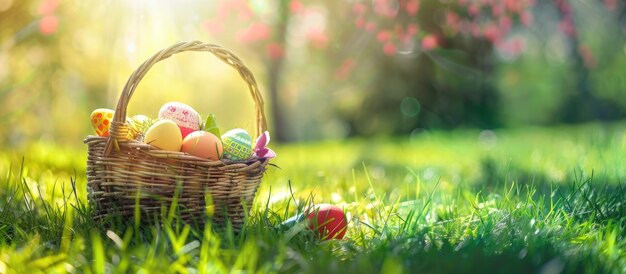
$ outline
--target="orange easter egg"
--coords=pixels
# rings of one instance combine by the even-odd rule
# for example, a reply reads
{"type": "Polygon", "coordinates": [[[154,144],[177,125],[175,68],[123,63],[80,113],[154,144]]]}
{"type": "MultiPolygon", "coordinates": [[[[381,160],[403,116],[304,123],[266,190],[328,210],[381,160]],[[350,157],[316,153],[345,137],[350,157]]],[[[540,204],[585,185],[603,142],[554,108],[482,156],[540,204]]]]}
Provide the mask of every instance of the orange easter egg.
{"type": "Polygon", "coordinates": [[[185,137],[183,141],[181,151],[185,152],[198,157],[212,160],[216,161],[219,160],[223,152],[222,142],[218,137],[211,133],[203,131],[194,131],[185,137]]]}

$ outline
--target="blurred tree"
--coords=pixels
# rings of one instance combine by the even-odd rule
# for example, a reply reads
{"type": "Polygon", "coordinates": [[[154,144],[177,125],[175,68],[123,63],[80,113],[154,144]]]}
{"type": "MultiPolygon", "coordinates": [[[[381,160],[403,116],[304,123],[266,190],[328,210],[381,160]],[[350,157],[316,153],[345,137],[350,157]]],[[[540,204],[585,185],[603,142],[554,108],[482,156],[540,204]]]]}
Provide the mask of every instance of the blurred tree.
{"type": "Polygon", "coordinates": [[[274,125],[274,135],[278,141],[284,142],[290,139],[288,132],[289,130],[286,113],[283,107],[284,103],[280,101],[279,91],[281,88],[281,76],[283,71],[284,59],[284,49],[286,42],[286,33],[289,20],[290,19],[289,0],[281,0],[278,4],[278,11],[275,29],[275,33],[272,41],[267,46],[267,53],[270,58],[267,65],[268,73],[268,88],[270,95],[270,104],[271,110],[270,114],[274,125]]]}
{"type": "Polygon", "coordinates": [[[534,1],[402,1],[378,0],[369,5],[358,1],[352,9],[356,17],[355,26],[364,30],[383,50],[372,59],[377,70],[373,74],[373,83],[363,87],[369,90],[362,106],[367,112],[346,111],[342,114],[351,122],[352,134],[405,133],[421,128],[450,128],[460,126],[473,126],[488,128],[499,126],[499,102],[492,75],[496,63],[493,48],[518,55],[521,47],[505,38],[517,21],[525,27],[532,23],[531,9],[534,1]]]}
{"type": "Polygon", "coordinates": [[[103,72],[104,62],[102,56],[88,53],[97,49],[82,47],[81,32],[76,31],[85,25],[71,22],[86,22],[84,13],[68,3],[57,0],[39,0],[35,1],[0,1],[0,107],[7,111],[0,112],[0,141],[4,144],[15,146],[28,144],[32,140],[51,140],[76,144],[76,136],[85,136],[89,125],[88,120],[80,120],[93,109],[89,105],[103,106],[107,96],[106,87],[108,79],[103,72]],[[67,123],[68,118],[75,122],[67,123]]]}
{"type": "MultiPolygon", "coordinates": [[[[593,92],[590,77],[590,71],[597,67],[597,60],[590,46],[581,41],[574,8],[570,2],[566,0],[555,0],[551,3],[558,12],[559,16],[559,21],[558,28],[565,36],[572,49],[570,54],[572,59],[571,65],[572,75],[575,80],[576,92],[569,92],[567,97],[562,103],[560,120],[567,122],[579,122],[598,119],[605,120],[614,119],[623,117],[626,113],[615,100],[597,97],[593,92]]],[[[617,1],[609,0],[604,2],[608,9],[614,12],[618,10],[618,5],[617,1]]],[[[622,10],[621,17],[624,17],[624,4],[620,5],[622,10]]]]}
{"type": "MultiPolygon", "coordinates": [[[[351,134],[404,133],[421,128],[447,128],[461,126],[474,126],[488,128],[500,125],[501,106],[523,104],[515,101],[500,102],[494,83],[494,69],[504,59],[516,59],[526,48],[525,39],[515,35],[509,35],[514,28],[526,28],[533,22],[534,1],[450,1],[377,0],[370,2],[355,2],[352,6],[353,29],[336,27],[328,29],[326,39],[342,46],[325,48],[315,56],[328,61],[329,67],[336,67],[336,79],[352,79],[364,99],[356,103],[336,102],[344,120],[349,121],[351,134]],[[350,76],[356,68],[368,72],[350,76]]],[[[567,0],[544,2],[537,9],[558,6],[560,19],[558,34],[567,37],[571,48],[570,71],[565,80],[572,83],[574,88],[562,102],[562,106],[556,113],[548,112],[542,115],[553,122],[571,121],[576,122],[597,118],[604,119],[624,117],[624,108],[614,96],[598,97],[591,89],[589,70],[594,69],[598,62],[591,46],[579,40],[573,12],[567,0]]],[[[327,25],[340,26],[347,7],[328,4],[327,25]]],[[[613,0],[604,0],[603,4],[623,21],[625,3],[613,0]]],[[[611,51],[609,61],[622,54],[622,39],[603,44],[602,49],[611,51]]],[[[547,90],[558,100],[561,90],[547,90]]],[[[524,81],[553,81],[543,77],[524,81]]],[[[583,9],[598,4],[582,3],[583,9]]],[[[532,111],[534,105],[527,105],[526,112],[532,111]]],[[[350,101],[350,96],[335,96],[350,101]]],[[[579,13],[594,14],[587,10],[579,13]]],[[[552,88],[565,88],[563,84],[552,88]]],[[[623,26],[619,33],[626,31],[623,26]]],[[[604,78],[595,82],[605,82],[604,78]]]]}
{"type": "Polygon", "coordinates": [[[267,85],[269,92],[269,98],[270,116],[273,128],[272,135],[275,140],[284,142],[291,139],[287,115],[280,95],[281,83],[281,77],[284,65],[286,33],[291,15],[290,9],[294,8],[291,0],[279,0],[275,2],[276,9],[272,10],[267,3],[257,2],[250,3],[244,0],[236,0],[226,1],[217,1],[214,14],[207,20],[203,21],[203,26],[209,34],[220,37],[222,41],[230,41],[229,36],[235,38],[235,43],[246,44],[247,48],[257,53],[266,53],[260,55],[263,59],[266,67],[267,85]],[[234,26],[235,37],[225,30],[225,26],[234,26]]]}
{"type": "Polygon", "coordinates": [[[51,102],[55,95],[54,90],[50,88],[53,76],[59,67],[59,60],[55,57],[54,50],[45,46],[54,42],[53,34],[57,31],[58,27],[57,9],[59,1],[47,0],[35,5],[31,2],[25,1],[7,1],[0,10],[0,71],[0,106],[4,111],[0,115],[0,121],[7,126],[0,127],[0,139],[2,143],[14,145],[23,143],[24,139],[41,134],[41,129],[48,131],[52,130],[48,124],[41,124],[37,122],[38,117],[45,116],[50,112],[50,105],[38,105],[39,101],[51,102]]]}

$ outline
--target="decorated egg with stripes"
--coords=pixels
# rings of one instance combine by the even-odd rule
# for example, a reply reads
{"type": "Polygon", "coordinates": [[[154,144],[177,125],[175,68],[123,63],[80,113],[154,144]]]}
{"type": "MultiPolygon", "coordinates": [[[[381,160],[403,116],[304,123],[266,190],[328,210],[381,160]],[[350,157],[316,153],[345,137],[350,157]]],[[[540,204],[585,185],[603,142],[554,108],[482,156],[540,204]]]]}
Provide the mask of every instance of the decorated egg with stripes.
{"type": "Polygon", "coordinates": [[[222,135],[223,153],[223,159],[236,160],[241,160],[248,159],[252,154],[252,139],[248,132],[242,129],[237,128],[229,131],[222,135]]]}
{"type": "Polygon", "coordinates": [[[110,109],[102,108],[98,108],[92,112],[91,117],[91,123],[95,131],[98,136],[109,137],[109,131],[110,125],[114,115],[114,111],[110,109]]]}

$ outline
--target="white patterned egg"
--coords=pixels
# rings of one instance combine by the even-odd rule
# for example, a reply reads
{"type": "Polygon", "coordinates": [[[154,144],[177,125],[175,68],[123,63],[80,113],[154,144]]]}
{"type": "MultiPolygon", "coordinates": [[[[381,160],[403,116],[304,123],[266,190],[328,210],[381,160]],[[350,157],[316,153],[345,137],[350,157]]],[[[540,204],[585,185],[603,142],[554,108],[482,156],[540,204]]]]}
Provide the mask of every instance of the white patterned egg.
{"type": "Polygon", "coordinates": [[[196,131],[200,129],[200,114],[191,107],[183,103],[177,102],[168,102],[162,106],[159,112],[158,119],[168,119],[173,121],[179,126],[183,139],[191,132],[196,131]]]}

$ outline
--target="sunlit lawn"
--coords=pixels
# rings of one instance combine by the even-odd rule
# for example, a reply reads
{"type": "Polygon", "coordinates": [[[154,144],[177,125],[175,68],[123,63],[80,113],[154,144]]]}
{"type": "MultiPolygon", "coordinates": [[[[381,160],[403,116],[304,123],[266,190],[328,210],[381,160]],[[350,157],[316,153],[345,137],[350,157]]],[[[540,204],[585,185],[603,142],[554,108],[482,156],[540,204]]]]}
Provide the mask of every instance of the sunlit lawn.
{"type": "Polygon", "coordinates": [[[2,176],[0,183],[0,272],[146,272],[216,273],[227,272],[361,273],[379,272],[390,273],[595,273],[625,272],[626,196],[622,181],[626,176],[626,127],[623,122],[609,125],[593,125],[487,131],[461,130],[450,132],[423,132],[410,137],[359,139],[275,146],[279,155],[269,168],[243,232],[234,234],[226,229],[187,227],[175,220],[170,224],[134,226],[133,221],[105,225],[92,223],[85,200],[85,148],[63,148],[40,143],[18,152],[4,147],[0,161],[2,176]],[[345,240],[319,241],[304,226],[280,226],[282,222],[311,200],[335,204],[345,209],[350,222],[345,240]],[[76,194],[71,186],[75,180],[76,194]]]}

